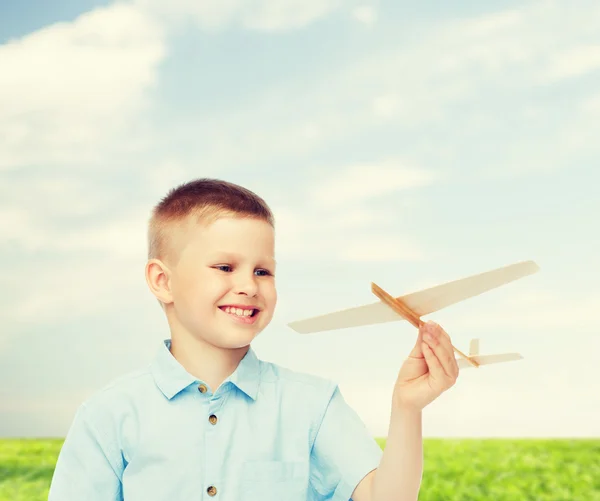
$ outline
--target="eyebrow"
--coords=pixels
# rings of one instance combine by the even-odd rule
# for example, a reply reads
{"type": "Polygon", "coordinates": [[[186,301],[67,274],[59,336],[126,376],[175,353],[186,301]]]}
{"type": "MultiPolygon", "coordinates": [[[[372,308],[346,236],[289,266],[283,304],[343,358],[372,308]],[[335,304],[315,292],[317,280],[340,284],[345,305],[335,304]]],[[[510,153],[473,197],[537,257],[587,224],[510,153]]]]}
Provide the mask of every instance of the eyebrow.
{"type": "MultiPolygon", "coordinates": [[[[230,259],[241,260],[242,256],[236,253],[226,252],[218,252],[211,255],[212,260],[213,259],[217,259],[222,257],[230,259]]],[[[264,256],[260,259],[263,259],[275,265],[277,264],[276,260],[272,257],[268,256],[264,256]]]]}

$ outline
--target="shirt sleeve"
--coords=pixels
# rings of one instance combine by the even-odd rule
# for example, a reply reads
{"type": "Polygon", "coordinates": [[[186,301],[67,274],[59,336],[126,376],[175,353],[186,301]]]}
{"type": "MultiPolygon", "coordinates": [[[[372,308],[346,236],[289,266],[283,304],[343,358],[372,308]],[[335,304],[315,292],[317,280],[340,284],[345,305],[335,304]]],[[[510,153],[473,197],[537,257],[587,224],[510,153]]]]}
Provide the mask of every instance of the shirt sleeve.
{"type": "Polygon", "coordinates": [[[48,501],[123,501],[121,481],[123,468],[121,455],[115,445],[102,440],[98,432],[90,421],[85,405],[81,405],[77,411],[59,454],[50,486],[48,501]]]}
{"type": "Polygon", "coordinates": [[[344,399],[338,386],[336,385],[325,411],[312,448],[310,466],[310,482],[317,500],[349,501],[354,490],[362,479],[370,472],[379,466],[383,451],[368,431],[365,425],[353,408],[348,405],[344,399]]]}

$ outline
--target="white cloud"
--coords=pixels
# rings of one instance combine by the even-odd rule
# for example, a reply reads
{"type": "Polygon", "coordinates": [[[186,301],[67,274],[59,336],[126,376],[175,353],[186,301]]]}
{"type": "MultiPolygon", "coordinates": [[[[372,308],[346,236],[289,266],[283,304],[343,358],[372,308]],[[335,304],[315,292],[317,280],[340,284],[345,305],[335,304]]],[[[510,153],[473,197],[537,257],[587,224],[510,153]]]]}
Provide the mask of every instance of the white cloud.
{"type": "Polygon", "coordinates": [[[0,207],[0,227],[6,243],[28,253],[45,252],[70,252],[86,250],[102,250],[117,255],[131,255],[132,250],[126,243],[139,237],[133,226],[143,224],[144,214],[140,214],[136,209],[129,209],[127,214],[120,214],[117,220],[106,220],[95,224],[84,221],[114,205],[115,194],[106,189],[102,189],[92,180],[74,177],[65,178],[40,176],[32,178],[26,177],[15,180],[7,180],[0,188],[0,195],[5,205],[0,207]],[[74,218],[82,218],[82,228],[77,228],[72,222],[69,230],[65,231],[60,225],[74,218]]]}
{"type": "MultiPolygon", "coordinates": [[[[600,418],[600,405],[597,399],[590,399],[590,395],[597,394],[599,389],[592,367],[574,381],[569,378],[565,370],[557,370],[548,364],[534,365],[528,360],[461,372],[455,386],[443,394],[423,410],[423,432],[426,437],[596,437],[599,430],[596,424],[600,418]]],[[[372,380],[366,385],[361,380],[361,367],[356,367],[357,375],[340,383],[344,397],[365,422],[370,432],[376,436],[387,436],[395,374],[386,380],[372,380]]],[[[398,370],[402,362],[402,357],[398,357],[398,370]]]]}
{"type": "Polygon", "coordinates": [[[551,58],[549,66],[542,76],[542,81],[549,82],[570,78],[580,77],[600,68],[600,45],[583,45],[570,48],[558,53],[551,58]]]}
{"type": "Polygon", "coordinates": [[[313,201],[324,207],[330,207],[345,204],[350,204],[386,195],[393,192],[429,185],[438,177],[427,170],[407,166],[401,161],[388,160],[380,163],[357,165],[335,171],[336,172],[316,181],[310,197],[313,201]]]}
{"type": "Polygon", "coordinates": [[[343,0],[252,0],[248,1],[236,0],[226,0],[218,2],[214,2],[187,0],[176,0],[167,3],[156,0],[137,0],[137,5],[176,26],[191,19],[202,29],[212,31],[218,31],[230,26],[240,26],[247,29],[260,31],[275,32],[299,29],[331,13],[340,7],[343,0]]]}
{"type": "MultiPolygon", "coordinates": [[[[157,202],[161,198],[166,195],[166,190],[189,181],[190,179],[190,173],[194,170],[184,163],[174,158],[168,158],[151,166],[143,175],[147,189],[157,202]]],[[[216,171],[207,172],[204,168],[202,176],[213,177],[219,177],[216,171]]]]}
{"type": "Polygon", "coordinates": [[[352,242],[341,246],[338,251],[339,257],[345,261],[362,262],[389,261],[413,261],[427,259],[424,250],[417,245],[413,238],[408,236],[388,235],[361,235],[352,239],[352,242]]]}
{"type": "Polygon", "coordinates": [[[276,253],[284,259],[291,259],[329,261],[349,261],[364,262],[410,260],[418,260],[423,258],[423,253],[414,238],[407,235],[401,235],[396,231],[392,236],[386,228],[393,220],[388,212],[363,206],[359,204],[346,211],[346,207],[340,207],[334,211],[322,210],[318,207],[294,210],[289,207],[278,207],[272,204],[276,219],[276,253]]]}
{"type": "Polygon", "coordinates": [[[382,117],[390,117],[396,115],[402,108],[402,99],[397,95],[391,94],[376,97],[373,101],[373,110],[376,115],[382,117]]]}
{"type": "Polygon", "coordinates": [[[600,93],[599,93],[592,96],[585,98],[582,102],[580,106],[580,110],[585,114],[595,115],[596,114],[600,114],[600,93]]]}
{"type": "Polygon", "coordinates": [[[32,238],[20,240],[19,244],[29,246],[30,256],[59,254],[59,258],[49,257],[20,262],[14,267],[4,273],[0,281],[6,289],[11,288],[11,293],[3,298],[6,319],[20,325],[33,323],[42,325],[67,318],[83,317],[103,311],[111,312],[123,303],[124,298],[141,297],[144,291],[145,237],[145,219],[136,216],[102,223],[97,226],[79,230],[35,232],[36,228],[26,227],[32,238]]]}
{"type": "Polygon", "coordinates": [[[159,0],[135,0],[133,4],[145,12],[150,13],[170,26],[182,22],[187,22],[191,19],[202,29],[209,31],[218,30],[228,25],[239,13],[243,8],[246,3],[242,0],[223,0],[218,2],[187,0],[174,0],[167,2],[163,2],[159,0]]]}
{"type": "Polygon", "coordinates": [[[578,297],[560,296],[556,293],[533,289],[527,292],[511,294],[503,300],[495,302],[490,308],[483,306],[465,316],[460,319],[460,326],[470,330],[483,330],[492,326],[496,329],[506,328],[513,331],[515,327],[515,318],[519,318],[518,323],[519,328],[531,332],[541,332],[545,329],[559,329],[565,332],[582,331],[593,329],[600,329],[600,320],[589,313],[600,310],[600,295],[589,295],[583,298],[578,297]]]}
{"type": "Polygon", "coordinates": [[[556,79],[583,75],[600,65],[598,46],[583,45],[584,41],[600,29],[600,8],[592,4],[589,9],[575,11],[554,2],[534,2],[514,10],[502,11],[469,19],[445,20],[424,27],[416,25],[406,33],[409,43],[372,54],[352,67],[347,67],[339,78],[340,82],[353,82],[352,89],[359,88],[370,95],[372,114],[382,118],[397,117],[397,122],[409,127],[448,118],[447,110],[454,105],[478,98],[482,89],[489,94],[497,89],[502,94],[506,88],[534,88],[543,80],[551,77],[556,79]],[[571,20],[558,37],[555,31],[556,24],[567,18],[571,20]]]}
{"type": "Polygon", "coordinates": [[[99,219],[96,215],[114,207],[118,195],[85,178],[58,179],[49,177],[25,178],[1,184],[0,197],[7,204],[0,207],[0,231],[4,236],[0,253],[15,249],[23,257],[0,277],[5,291],[11,290],[3,299],[6,318],[18,324],[43,323],[70,317],[95,313],[113,307],[118,307],[129,289],[143,286],[143,266],[146,254],[146,227],[151,208],[128,207],[118,211],[114,217],[99,219]]]}
{"type": "Polygon", "coordinates": [[[369,27],[371,27],[376,23],[377,19],[377,11],[373,6],[363,5],[364,6],[359,6],[353,9],[352,14],[355,19],[369,27]]]}
{"type": "MultiPolygon", "coordinates": [[[[211,125],[218,139],[205,158],[212,165],[266,157],[270,154],[296,152],[377,122],[368,120],[369,114],[391,118],[400,110],[414,123],[439,114],[445,104],[461,99],[475,83],[469,81],[469,71],[500,70],[543,53],[550,33],[543,29],[562,13],[557,7],[542,18],[540,30],[529,34],[527,51],[517,35],[532,18],[545,12],[540,6],[495,14],[473,20],[445,23],[436,35],[411,46],[391,49],[357,63],[349,69],[333,70],[333,76],[307,89],[298,100],[289,101],[290,95],[298,96],[295,87],[276,89],[232,116],[221,115],[211,125]],[[451,47],[452,60],[440,55],[439,47],[451,47]],[[359,95],[346,84],[350,80],[363,90],[359,95]],[[227,134],[236,139],[236,148],[231,148],[227,134]],[[410,96],[407,111],[402,96],[410,96]],[[301,109],[300,116],[285,110],[301,109]],[[272,124],[257,129],[255,123],[272,124]],[[440,83],[440,73],[449,78],[440,83]],[[279,139],[273,145],[273,130],[279,139]],[[287,123],[283,116],[295,117],[287,123]]],[[[157,65],[165,53],[161,24],[150,16],[158,13],[156,4],[139,3],[132,5],[120,4],[92,11],[71,23],[58,24],[0,48],[0,60],[17,69],[2,85],[0,127],[4,132],[4,162],[14,166],[42,158],[46,161],[94,161],[100,141],[114,139],[109,130],[132,117],[144,102],[143,93],[153,84],[157,65]],[[87,71],[50,72],[56,66],[71,67],[77,62],[87,71]],[[28,58],[40,62],[39,70],[17,63],[28,58]],[[48,89],[40,94],[37,81],[48,80],[48,89]],[[84,134],[73,145],[72,132],[84,134]],[[31,100],[17,93],[28,89],[31,100]]],[[[400,162],[390,161],[352,166],[326,178],[307,194],[316,207],[304,212],[279,212],[280,244],[287,255],[308,259],[316,255],[348,260],[420,259],[424,253],[410,236],[389,232],[390,214],[364,203],[400,190],[424,186],[434,181],[437,175],[407,166],[400,162]],[[324,243],[316,251],[313,241],[324,243]]],[[[25,210],[17,201],[0,211],[0,226],[10,241],[26,251],[48,250],[65,253],[98,252],[118,258],[128,258],[143,253],[145,214],[133,213],[64,235],[47,223],[70,213],[89,216],[108,203],[108,193],[71,181],[60,184],[48,180],[27,186],[34,205],[25,210]]],[[[332,11],[339,3],[255,2],[252,14],[238,1],[214,3],[182,1],[164,8],[186,12],[196,8],[195,14],[213,27],[222,27],[235,19],[242,23],[252,17],[256,29],[272,29],[297,26],[332,11]]],[[[156,183],[183,179],[186,171],[177,160],[168,160],[150,172],[153,189],[160,190],[156,183]]],[[[32,296],[24,312],[53,310],[32,296]]],[[[581,69],[594,53],[580,52],[576,67],[581,69]]],[[[51,275],[47,280],[49,287],[57,277],[51,275]]]]}
{"type": "MultiPolygon", "coordinates": [[[[291,81],[265,89],[264,93],[239,104],[233,112],[226,112],[207,118],[199,116],[175,131],[184,138],[193,130],[205,130],[209,139],[201,154],[212,165],[222,169],[233,168],[241,163],[267,162],[292,156],[297,158],[329,143],[355,137],[383,125],[398,127],[401,133],[410,133],[428,124],[456,128],[456,121],[462,125],[466,135],[497,126],[492,118],[493,114],[467,108],[479,99],[491,102],[486,95],[497,93],[503,97],[517,85],[527,88],[536,86],[548,60],[558,48],[576,46],[580,38],[595,32],[596,9],[588,10],[585,19],[577,14],[577,24],[582,32],[564,34],[564,40],[557,40],[554,30],[555,23],[570,12],[555,4],[537,3],[513,10],[491,14],[467,20],[456,20],[414,25],[407,29],[404,45],[377,50],[349,65],[333,65],[311,83],[291,81]]],[[[510,163],[515,164],[540,151],[539,146],[523,152],[518,148],[537,139],[529,137],[514,143],[511,149],[519,158],[510,163]]],[[[236,4],[228,4],[232,10],[221,23],[237,23],[245,11],[236,4]]],[[[554,165],[560,156],[548,149],[551,160],[547,165],[554,165]]],[[[556,148],[565,143],[564,135],[557,131],[556,148]]],[[[459,146],[445,145],[447,153],[452,157],[459,146]]],[[[540,120],[545,120],[549,109],[543,105],[540,120]]],[[[485,167],[492,170],[497,167],[492,160],[485,167]]],[[[548,142],[546,136],[539,141],[548,142]]]]}
{"type": "Polygon", "coordinates": [[[157,80],[158,65],[166,55],[165,32],[177,18],[188,21],[191,15],[204,29],[221,28],[234,21],[252,29],[271,30],[296,29],[330,13],[339,6],[338,0],[301,2],[297,0],[277,1],[259,0],[249,3],[234,0],[212,3],[181,0],[168,5],[151,0],[132,3],[118,3],[95,9],[68,23],[58,23],[0,46],[0,66],[4,69],[0,84],[0,168],[14,168],[33,164],[54,165],[77,165],[78,169],[101,164],[108,170],[110,162],[103,162],[114,148],[122,151],[138,147],[132,135],[145,125],[133,126],[135,117],[150,104],[151,92],[157,80]]]}
{"type": "MultiPolygon", "coordinates": [[[[11,70],[0,82],[0,165],[11,168],[33,163],[75,165],[78,169],[71,179],[39,179],[38,174],[0,183],[0,230],[11,254],[14,249],[24,258],[2,274],[5,331],[18,331],[14,325],[38,323],[38,336],[46,336],[48,324],[79,316],[110,314],[133,296],[150,309],[157,308],[143,278],[146,212],[100,184],[101,174],[84,181],[79,169],[98,166],[108,150],[131,148],[129,127],[146,105],[166,51],[164,33],[171,20],[156,5],[137,3],[107,7],[0,46],[0,65],[11,70]],[[120,209],[121,214],[96,221],[108,207],[120,209]],[[78,216],[88,222],[79,227],[71,225],[78,216]]],[[[453,130],[456,121],[478,116],[467,107],[499,92],[505,97],[514,91],[535,89],[540,77],[552,69],[554,78],[584,76],[595,69],[597,53],[583,45],[598,29],[598,8],[574,9],[550,3],[539,3],[475,19],[408,27],[403,45],[368,53],[350,67],[334,65],[307,81],[278,83],[240,103],[232,112],[196,117],[163,128],[165,142],[205,134],[207,146],[202,145],[202,173],[207,165],[216,174],[241,163],[267,165],[270,161],[293,157],[301,171],[306,153],[333,140],[353,141],[385,122],[404,131],[433,123],[425,140],[428,150],[438,150],[439,130],[453,130]],[[554,27],[568,17],[560,34],[554,27]]],[[[323,185],[302,192],[297,185],[277,186],[281,197],[301,197],[302,209],[287,204],[278,212],[278,243],[286,258],[364,261],[414,260],[426,257],[418,242],[398,228],[398,211],[392,211],[395,192],[426,186],[440,178],[438,172],[423,171],[401,162],[372,161],[334,172],[328,164],[321,169],[323,185]]],[[[442,399],[428,411],[428,433],[447,430],[449,411],[453,414],[456,434],[480,423],[480,430],[491,430],[510,419],[520,419],[530,433],[559,429],[558,419],[572,419],[590,387],[578,391],[552,378],[555,390],[566,394],[571,408],[556,412],[537,429],[536,423],[551,396],[537,399],[533,385],[514,401],[508,393],[513,387],[464,386],[465,398],[442,399]],[[511,405],[494,412],[499,403],[511,405]]],[[[230,26],[261,30],[297,29],[334,12],[338,2],[191,2],[159,4],[206,29],[223,29],[230,26]]],[[[515,331],[515,317],[539,339],[551,329],[556,337],[577,328],[597,329],[597,322],[588,314],[600,307],[598,297],[570,300],[536,293],[530,297],[520,296],[463,317],[465,330],[485,329],[490,324],[515,331]]],[[[165,186],[184,181],[199,168],[191,168],[194,153],[181,152],[143,167],[146,172],[134,195],[152,191],[151,201],[164,194],[165,186]]],[[[527,163],[537,149],[554,156],[568,138],[572,149],[594,144],[594,121],[589,119],[586,136],[576,129],[552,142],[551,136],[522,138],[531,150],[518,150],[519,161],[527,163]]],[[[367,387],[348,384],[360,406],[367,392],[374,397],[362,410],[386,431],[389,390],[367,387]]],[[[527,112],[538,121],[546,120],[545,105],[536,103],[527,112]]],[[[581,105],[581,111],[598,112],[598,96],[592,96],[581,105]]],[[[474,121],[482,131],[497,117],[487,112],[474,121]]],[[[581,364],[591,368],[596,347],[590,343],[583,346],[588,358],[581,364]]],[[[462,158],[442,145],[440,159],[462,158]]],[[[512,374],[509,364],[488,374],[512,374]]],[[[295,316],[305,303],[293,302],[289,309],[295,316]]],[[[575,368],[580,359],[572,356],[565,367],[575,368]]],[[[541,384],[549,366],[539,366],[541,384]]],[[[405,155],[419,159],[419,151],[408,150],[405,155]]],[[[294,177],[293,182],[304,183],[307,177],[294,177]]],[[[338,357],[338,346],[332,348],[332,357],[338,357]]],[[[258,187],[265,178],[256,176],[258,187]]]]}
{"type": "Polygon", "coordinates": [[[264,31],[277,31],[295,29],[301,28],[314,21],[330,13],[339,7],[341,0],[259,0],[247,14],[243,22],[244,26],[252,29],[256,29],[264,31]]]}
{"type": "MultiPolygon", "coordinates": [[[[310,87],[296,87],[293,83],[287,88],[273,89],[266,98],[254,103],[227,122],[228,127],[243,129],[247,142],[243,147],[244,154],[253,154],[256,149],[273,155],[282,152],[290,154],[310,150],[331,140],[347,137],[359,130],[368,130],[386,120],[396,119],[396,123],[411,128],[445,119],[450,106],[470,99],[488,71],[496,72],[501,80],[507,66],[521,65],[534,56],[521,41],[523,28],[530,13],[518,11],[511,11],[468,21],[445,21],[432,26],[416,26],[407,33],[408,43],[374,52],[352,64],[341,67],[333,66],[326,76],[310,87]],[[256,123],[269,124],[272,117],[277,117],[278,124],[276,129],[255,128],[256,123]],[[272,138],[275,134],[278,138],[277,144],[273,144],[272,138]],[[240,119],[246,115],[252,116],[252,120],[240,119]],[[289,121],[280,118],[283,116],[294,117],[289,121]],[[309,123],[311,134],[306,134],[309,123]]],[[[222,147],[217,154],[225,161],[234,163],[237,159],[222,157],[236,155],[240,148],[222,147]]],[[[228,142],[226,135],[219,140],[228,142]]]]}
{"type": "Polygon", "coordinates": [[[0,232],[2,233],[4,243],[12,245],[16,243],[19,248],[31,249],[38,246],[39,236],[32,231],[34,227],[31,221],[31,215],[24,209],[12,206],[8,206],[0,209],[0,232]]]}
{"type": "Polygon", "coordinates": [[[496,34],[501,33],[507,29],[511,29],[519,26],[526,18],[524,10],[513,9],[515,10],[502,11],[464,20],[458,20],[453,23],[454,27],[464,38],[472,38],[489,37],[496,34]]]}
{"type": "MultiPolygon", "coordinates": [[[[291,83],[265,92],[264,96],[239,106],[234,114],[211,117],[210,132],[215,138],[202,153],[213,165],[224,168],[241,162],[306,152],[333,139],[339,139],[380,124],[382,119],[411,128],[448,118],[450,107],[473,97],[492,77],[495,85],[512,85],[515,81],[534,85],[545,67],[541,62],[552,57],[556,48],[566,45],[555,36],[553,25],[569,13],[556,4],[538,3],[519,9],[496,13],[465,21],[444,21],[432,26],[416,26],[407,32],[407,44],[373,53],[349,67],[332,67],[327,76],[310,86],[291,83]]],[[[143,62],[139,66],[123,63],[124,68],[145,69],[146,80],[128,74],[126,82],[133,82],[123,98],[107,105],[106,80],[114,87],[126,80],[117,77],[121,69],[108,66],[107,59],[101,59],[102,89],[92,77],[74,88],[67,76],[60,86],[65,95],[54,96],[47,102],[58,103],[52,111],[25,118],[0,119],[0,128],[5,144],[0,164],[17,165],[41,159],[86,162],[95,162],[102,137],[106,146],[124,130],[129,107],[139,102],[154,76],[153,72],[164,51],[160,30],[167,27],[175,13],[185,20],[195,19],[204,29],[220,29],[232,25],[271,30],[294,29],[334,12],[343,2],[278,2],[263,0],[249,3],[233,0],[215,3],[182,0],[168,4],[147,0],[93,12],[106,17],[106,26],[114,24],[107,13],[126,11],[149,23],[148,40],[128,45],[121,56],[143,62]],[[67,99],[74,91],[81,104],[70,112],[67,99]],[[150,49],[140,55],[134,52],[142,47],[150,49]],[[91,103],[101,100],[97,108],[91,103]],[[124,107],[117,109],[117,101],[124,107]]],[[[596,31],[598,9],[589,9],[575,20],[581,34],[573,34],[573,40],[596,31]]],[[[89,28],[99,40],[110,36],[97,27],[99,21],[89,28]]],[[[98,51],[85,53],[90,65],[99,66],[93,57],[98,51]]],[[[577,46],[565,36],[567,53],[577,46]]],[[[15,94],[10,100],[21,104],[24,100],[15,94]]],[[[85,32],[83,17],[75,22],[85,32]]],[[[199,119],[193,126],[203,126],[203,117],[199,119]]],[[[44,101],[41,110],[52,106],[44,101]]],[[[135,28],[130,36],[137,41],[135,28]]]]}
{"type": "Polygon", "coordinates": [[[83,165],[97,160],[103,147],[119,140],[133,116],[147,104],[147,92],[155,82],[157,65],[166,54],[161,27],[138,9],[130,5],[119,3],[84,14],[71,23],[58,23],[0,46],[0,65],[3,69],[0,85],[0,167],[10,168],[39,163],[45,165],[57,163],[83,165]]]}
{"type": "Polygon", "coordinates": [[[141,214],[121,214],[118,219],[101,222],[94,226],[89,226],[83,229],[64,235],[59,239],[55,239],[53,245],[46,241],[45,248],[65,253],[79,253],[84,254],[91,251],[109,255],[115,259],[130,258],[145,258],[146,250],[146,224],[148,218],[141,214]]]}
{"type": "Polygon", "coordinates": [[[361,262],[396,261],[412,261],[424,259],[426,254],[414,237],[391,228],[398,223],[398,214],[389,208],[395,204],[384,204],[387,210],[371,203],[374,199],[431,183],[437,176],[423,170],[398,167],[398,162],[349,167],[318,181],[306,190],[306,195],[302,196],[302,207],[294,208],[287,201],[271,204],[276,220],[277,254],[288,259],[361,262]]]}
{"type": "Polygon", "coordinates": [[[373,52],[353,64],[332,68],[317,83],[309,85],[292,82],[270,89],[258,98],[238,107],[234,114],[211,117],[210,133],[215,137],[203,154],[215,164],[224,168],[241,163],[306,153],[333,140],[339,140],[380,125],[383,121],[410,129],[455,118],[453,107],[472,99],[493,80],[492,87],[511,85],[517,73],[519,81],[534,84],[535,71],[541,71],[533,61],[551,52],[555,39],[552,25],[565,14],[558,6],[553,9],[541,4],[510,11],[491,14],[468,20],[446,21],[425,25],[416,25],[406,32],[407,43],[373,52]],[[529,30],[533,18],[537,20],[535,30],[529,30]]]}
{"type": "MultiPolygon", "coordinates": [[[[102,256],[91,259],[77,259],[52,261],[46,267],[29,265],[26,274],[22,267],[4,275],[1,280],[5,284],[18,283],[21,294],[14,293],[3,299],[6,308],[5,317],[9,325],[47,325],[67,319],[75,320],[103,312],[111,314],[122,305],[125,298],[141,298],[145,288],[143,265],[141,259],[118,260],[113,257],[102,256]]],[[[133,307],[133,301],[129,300],[129,307],[133,307]]]]}

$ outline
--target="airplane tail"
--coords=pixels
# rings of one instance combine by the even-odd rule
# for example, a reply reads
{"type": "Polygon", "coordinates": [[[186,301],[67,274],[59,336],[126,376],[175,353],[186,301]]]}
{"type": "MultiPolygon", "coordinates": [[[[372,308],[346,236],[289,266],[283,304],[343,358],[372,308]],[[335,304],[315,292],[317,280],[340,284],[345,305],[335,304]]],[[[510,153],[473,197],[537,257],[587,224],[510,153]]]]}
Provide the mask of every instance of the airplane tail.
{"type": "MultiPolygon", "coordinates": [[[[485,365],[523,359],[522,355],[518,353],[507,353],[487,355],[480,355],[480,350],[479,339],[475,338],[470,341],[468,358],[476,362],[480,365],[485,365]]],[[[474,367],[468,361],[461,357],[456,359],[460,369],[465,368],[474,367]]]]}
{"type": "Polygon", "coordinates": [[[474,356],[479,355],[479,339],[475,338],[470,341],[469,356],[474,356]]]}

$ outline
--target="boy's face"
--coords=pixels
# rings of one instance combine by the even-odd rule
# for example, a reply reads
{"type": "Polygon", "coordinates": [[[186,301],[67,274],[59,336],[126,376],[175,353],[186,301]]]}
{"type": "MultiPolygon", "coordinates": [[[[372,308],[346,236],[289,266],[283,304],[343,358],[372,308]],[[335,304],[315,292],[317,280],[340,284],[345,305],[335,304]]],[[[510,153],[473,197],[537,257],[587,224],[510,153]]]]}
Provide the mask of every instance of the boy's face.
{"type": "Polygon", "coordinates": [[[206,227],[192,225],[183,240],[184,246],[180,251],[180,258],[171,275],[171,295],[173,303],[167,305],[171,328],[182,330],[184,335],[188,335],[217,347],[233,349],[246,346],[271,322],[277,299],[275,283],[274,231],[270,224],[261,220],[223,217],[206,227]],[[243,311],[226,311],[227,306],[257,308],[250,317],[243,311]]]}

